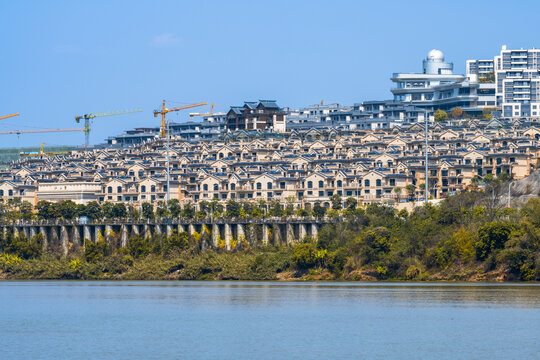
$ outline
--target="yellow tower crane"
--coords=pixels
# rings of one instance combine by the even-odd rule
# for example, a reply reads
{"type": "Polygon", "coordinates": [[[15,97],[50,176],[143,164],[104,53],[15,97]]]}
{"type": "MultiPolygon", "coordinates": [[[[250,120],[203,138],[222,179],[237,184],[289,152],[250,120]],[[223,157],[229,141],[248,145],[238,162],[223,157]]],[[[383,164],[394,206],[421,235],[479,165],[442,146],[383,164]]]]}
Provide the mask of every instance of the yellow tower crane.
{"type": "Polygon", "coordinates": [[[84,120],[85,142],[85,147],[88,148],[89,144],[89,136],[91,128],[91,122],[94,118],[98,117],[113,116],[126,114],[130,113],[141,112],[143,111],[140,109],[134,109],[136,110],[114,111],[110,112],[92,113],[81,115],[75,117],[76,122],[78,123],[82,120],[84,120]]]}
{"type": "Polygon", "coordinates": [[[20,152],[20,156],[21,158],[26,157],[41,156],[60,155],[64,155],[69,153],[66,151],[44,152],[44,143],[42,142],[40,148],[38,152],[20,152]]]}
{"type": "Polygon", "coordinates": [[[4,116],[0,116],[0,120],[1,120],[17,116],[21,115],[19,113],[15,113],[13,114],[12,114],[4,116]]]}
{"type": "Polygon", "coordinates": [[[192,120],[195,116],[211,116],[213,115],[213,111],[215,104],[213,103],[212,102],[210,112],[208,113],[190,113],[189,115],[192,120]]]}
{"type": "Polygon", "coordinates": [[[161,115],[160,137],[163,138],[166,136],[166,120],[165,115],[169,112],[177,111],[186,109],[191,108],[207,105],[207,103],[205,102],[194,104],[179,107],[168,109],[165,106],[165,100],[163,100],[161,111],[159,110],[154,110],[154,117],[161,115]]]}

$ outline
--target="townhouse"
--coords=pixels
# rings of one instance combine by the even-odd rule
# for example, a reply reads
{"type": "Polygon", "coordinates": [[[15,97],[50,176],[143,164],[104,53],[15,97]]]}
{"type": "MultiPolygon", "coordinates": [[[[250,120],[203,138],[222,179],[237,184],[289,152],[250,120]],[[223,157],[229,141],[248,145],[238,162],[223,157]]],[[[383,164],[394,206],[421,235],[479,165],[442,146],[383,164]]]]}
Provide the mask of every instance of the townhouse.
{"type": "Polygon", "coordinates": [[[164,140],[154,139],[122,149],[100,149],[85,151],[74,151],[64,155],[27,158],[14,162],[9,169],[0,170],[0,198],[5,201],[16,198],[36,204],[39,200],[60,201],[69,199],[78,203],[99,202],[121,202],[138,206],[145,202],[156,204],[170,197],[184,203],[191,202],[196,205],[203,201],[220,201],[224,203],[230,199],[255,202],[276,200],[311,208],[316,201],[330,207],[332,196],[338,195],[344,200],[351,196],[361,204],[374,203],[393,203],[423,196],[423,185],[425,181],[425,152],[428,151],[429,195],[434,198],[441,198],[460,191],[476,180],[481,180],[489,174],[496,176],[503,174],[516,178],[525,178],[537,167],[540,154],[540,128],[519,121],[473,120],[467,123],[431,124],[428,130],[428,147],[425,146],[425,128],[420,123],[391,129],[363,130],[292,130],[277,137],[262,131],[258,138],[246,137],[239,131],[229,134],[216,141],[187,142],[173,135],[170,141],[169,161],[170,167],[167,172],[167,154],[164,140]]]}

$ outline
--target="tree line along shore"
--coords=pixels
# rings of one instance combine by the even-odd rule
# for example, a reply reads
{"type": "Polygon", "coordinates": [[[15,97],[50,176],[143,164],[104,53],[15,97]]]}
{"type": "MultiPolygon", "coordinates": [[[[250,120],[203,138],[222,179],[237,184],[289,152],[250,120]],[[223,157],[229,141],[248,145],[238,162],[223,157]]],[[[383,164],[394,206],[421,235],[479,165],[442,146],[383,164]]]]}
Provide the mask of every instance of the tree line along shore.
{"type": "Polygon", "coordinates": [[[436,206],[427,204],[409,212],[378,204],[358,206],[354,198],[336,199],[329,210],[316,203],[311,211],[271,202],[250,203],[230,200],[225,210],[219,202],[204,202],[198,211],[189,203],[183,207],[174,199],[157,207],[143,206],[141,213],[120,203],[78,205],[70,201],[58,203],[39,202],[36,206],[16,200],[0,204],[0,221],[5,223],[19,220],[61,219],[68,220],[81,216],[113,220],[164,217],[202,218],[210,215],[225,218],[252,218],[300,216],[329,217],[342,220],[323,225],[315,238],[308,235],[292,246],[256,246],[241,238],[231,240],[232,251],[226,251],[223,240],[219,239],[217,249],[203,246],[210,236],[208,228],[191,234],[174,231],[168,236],[161,234],[149,237],[131,236],[124,247],[120,246],[119,235],[112,233],[106,241],[100,234],[95,242],[85,240],[83,246],[70,247],[67,256],[53,247],[44,248],[41,233],[29,238],[21,233],[15,235],[10,231],[0,234],[0,279],[100,279],[133,280],[352,280],[475,281],[540,281],[540,198],[536,197],[512,207],[504,207],[486,191],[468,191],[446,198],[436,206]]]}

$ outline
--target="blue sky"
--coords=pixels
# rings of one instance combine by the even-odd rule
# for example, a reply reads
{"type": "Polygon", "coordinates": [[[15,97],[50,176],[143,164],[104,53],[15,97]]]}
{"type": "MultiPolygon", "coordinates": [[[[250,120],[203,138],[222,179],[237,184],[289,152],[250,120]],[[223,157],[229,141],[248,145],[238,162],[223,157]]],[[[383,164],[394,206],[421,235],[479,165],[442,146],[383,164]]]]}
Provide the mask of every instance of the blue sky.
{"type": "MultiPolygon", "coordinates": [[[[463,73],[467,58],[492,58],[504,43],[513,48],[540,46],[539,1],[525,1],[333,1],[50,1],[0,1],[1,74],[0,115],[21,112],[21,117],[0,121],[0,130],[43,128],[69,128],[77,126],[73,116],[91,112],[143,108],[144,113],[96,119],[90,141],[96,143],[134,127],[159,125],[151,112],[166,98],[172,105],[204,101],[216,103],[216,110],[227,110],[229,106],[260,99],[276,99],[281,106],[301,107],[324,101],[350,104],[367,100],[390,98],[390,75],[395,71],[421,71],[421,61],[430,49],[437,48],[444,52],[447,60],[453,61],[457,72],[463,73]]],[[[85,140],[82,133],[31,135],[1,135],[1,147],[47,144],[81,144],[85,140]]],[[[188,121],[188,111],[168,114],[173,121],[188,121]]]]}

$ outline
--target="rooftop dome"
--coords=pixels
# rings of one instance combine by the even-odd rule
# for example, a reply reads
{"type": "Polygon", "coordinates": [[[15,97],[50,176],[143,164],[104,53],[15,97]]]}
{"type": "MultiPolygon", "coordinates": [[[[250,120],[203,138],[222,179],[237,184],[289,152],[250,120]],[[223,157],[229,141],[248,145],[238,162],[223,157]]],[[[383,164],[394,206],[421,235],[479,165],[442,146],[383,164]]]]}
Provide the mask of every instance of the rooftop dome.
{"type": "Polygon", "coordinates": [[[427,60],[438,61],[444,61],[444,56],[443,52],[437,49],[432,49],[427,55],[427,60]]]}

